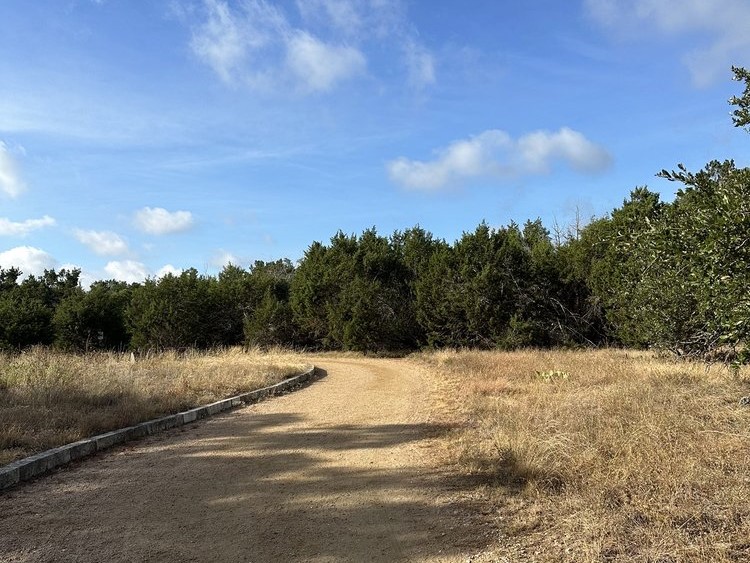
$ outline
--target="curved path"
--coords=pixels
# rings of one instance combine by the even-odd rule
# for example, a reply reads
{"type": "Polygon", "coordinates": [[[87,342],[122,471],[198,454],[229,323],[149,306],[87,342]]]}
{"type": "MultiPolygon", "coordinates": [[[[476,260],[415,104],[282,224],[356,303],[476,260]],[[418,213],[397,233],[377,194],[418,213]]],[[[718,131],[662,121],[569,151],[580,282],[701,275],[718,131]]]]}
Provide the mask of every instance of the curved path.
{"type": "Polygon", "coordinates": [[[73,465],[54,474],[0,494],[0,562],[61,561],[250,561],[254,562],[423,561],[464,561],[482,545],[481,525],[471,516],[476,508],[463,501],[459,483],[429,464],[429,446],[445,428],[429,421],[430,381],[410,364],[396,360],[314,358],[328,374],[306,389],[136,442],[73,465]]]}

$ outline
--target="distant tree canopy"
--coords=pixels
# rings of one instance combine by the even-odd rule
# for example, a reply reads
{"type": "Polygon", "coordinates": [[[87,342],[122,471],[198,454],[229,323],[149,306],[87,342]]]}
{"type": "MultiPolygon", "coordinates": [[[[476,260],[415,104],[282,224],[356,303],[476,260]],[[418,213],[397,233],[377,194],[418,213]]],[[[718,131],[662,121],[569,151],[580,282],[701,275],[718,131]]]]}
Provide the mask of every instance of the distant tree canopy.
{"type": "MultiPolygon", "coordinates": [[[[26,277],[16,268],[0,269],[0,350],[14,351],[39,343],[76,351],[227,346],[283,346],[376,352],[402,352],[428,347],[497,348],[616,345],[662,348],[682,355],[704,356],[746,348],[750,337],[750,169],[736,167],[733,161],[712,161],[695,174],[679,164],[676,171],[663,170],[657,176],[682,184],[669,204],[645,187],[638,187],[611,213],[554,239],[539,219],[497,227],[483,222],[450,245],[418,226],[383,237],[372,227],[359,235],[337,232],[328,243],[313,242],[296,265],[287,259],[255,263],[246,269],[229,264],[216,276],[201,275],[194,269],[133,285],[111,280],[96,282],[87,290],[80,287],[78,270],[45,271],[43,275],[26,277]]],[[[731,99],[735,126],[750,128],[750,72],[734,67],[735,79],[745,83],[744,93],[731,99]]]]}

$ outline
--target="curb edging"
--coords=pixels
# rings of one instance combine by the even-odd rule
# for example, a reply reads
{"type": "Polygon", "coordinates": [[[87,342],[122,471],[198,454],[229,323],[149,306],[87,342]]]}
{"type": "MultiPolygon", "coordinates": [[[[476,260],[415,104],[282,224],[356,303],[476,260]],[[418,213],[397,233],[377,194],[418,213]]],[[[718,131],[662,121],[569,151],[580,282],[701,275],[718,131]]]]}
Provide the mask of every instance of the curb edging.
{"type": "Polygon", "coordinates": [[[304,372],[273,385],[245,393],[182,412],[147,421],[131,426],[101,434],[72,443],[44,451],[0,467],[0,491],[4,490],[48,472],[53,469],[123,443],[187,424],[247,404],[255,403],[300,386],[312,380],[317,370],[314,365],[304,372]]]}

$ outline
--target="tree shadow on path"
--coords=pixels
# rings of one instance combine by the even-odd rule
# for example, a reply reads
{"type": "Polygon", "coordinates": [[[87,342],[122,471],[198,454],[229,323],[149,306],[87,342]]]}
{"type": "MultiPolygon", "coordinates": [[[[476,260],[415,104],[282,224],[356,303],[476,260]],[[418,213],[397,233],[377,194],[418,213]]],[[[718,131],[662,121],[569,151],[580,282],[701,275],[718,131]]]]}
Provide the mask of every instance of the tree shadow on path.
{"type": "Polygon", "coordinates": [[[433,424],[316,424],[298,412],[281,413],[219,418],[184,431],[186,440],[174,439],[179,430],[154,437],[138,447],[131,446],[35,484],[35,492],[23,486],[0,499],[0,561],[55,561],[65,549],[66,559],[80,561],[386,561],[455,560],[484,546],[486,538],[477,532],[477,522],[468,515],[478,512],[470,500],[455,502],[458,492],[470,484],[418,465],[415,450],[404,456],[403,448],[423,449],[451,427],[433,424]]]}

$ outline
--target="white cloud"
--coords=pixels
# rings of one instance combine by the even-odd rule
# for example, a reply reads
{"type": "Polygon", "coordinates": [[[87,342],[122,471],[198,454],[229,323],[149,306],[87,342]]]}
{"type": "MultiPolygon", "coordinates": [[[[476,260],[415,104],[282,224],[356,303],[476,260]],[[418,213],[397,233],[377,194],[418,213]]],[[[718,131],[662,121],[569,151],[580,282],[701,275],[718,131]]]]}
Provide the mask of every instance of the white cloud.
{"type": "Polygon", "coordinates": [[[275,42],[286,33],[288,25],[282,13],[264,0],[246,0],[242,5],[243,10],[233,10],[226,1],[219,0],[205,0],[207,20],[194,31],[191,46],[196,55],[206,63],[226,82],[233,82],[236,76],[242,73],[246,63],[253,62],[253,55],[275,42]]]}
{"type": "Polygon", "coordinates": [[[707,34],[711,38],[706,46],[688,51],[684,57],[684,62],[690,71],[694,84],[705,87],[720,76],[728,76],[731,63],[740,64],[750,57],[750,35],[747,31],[747,23],[750,19],[750,4],[745,0],[584,0],[585,9],[593,19],[605,27],[615,30],[627,29],[636,33],[652,27],[661,32],[674,35],[694,33],[707,34]]]}
{"type": "Polygon", "coordinates": [[[170,212],[163,208],[158,208],[144,207],[136,213],[134,221],[136,228],[148,234],[160,235],[185,231],[191,228],[194,224],[194,220],[191,212],[187,211],[180,211],[170,212]]]}
{"type": "Polygon", "coordinates": [[[212,257],[210,260],[210,265],[218,268],[222,268],[230,264],[237,266],[239,266],[246,261],[232,253],[222,249],[219,249],[212,257]]]}
{"type": "Polygon", "coordinates": [[[140,282],[146,279],[149,275],[149,271],[143,263],[132,260],[125,260],[123,261],[111,261],[107,263],[104,269],[110,279],[114,279],[130,283],[140,282]]]}
{"type": "Polygon", "coordinates": [[[587,173],[600,172],[611,165],[611,157],[605,149],[591,142],[580,133],[568,128],[562,128],[558,132],[536,131],[514,140],[504,131],[489,130],[466,140],[459,140],[442,149],[435,151],[436,158],[428,161],[413,160],[401,157],[386,164],[391,180],[407,188],[429,191],[464,183],[469,180],[479,178],[498,178],[547,173],[554,161],[563,160],[576,170],[587,173]]]}
{"type": "Polygon", "coordinates": [[[0,141],[0,191],[12,198],[16,197],[26,189],[26,187],[21,177],[18,165],[8,149],[6,144],[0,141]]]}
{"type": "Polygon", "coordinates": [[[568,128],[564,127],[555,133],[539,131],[528,134],[520,138],[517,143],[517,149],[522,161],[531,173],[547,173],[553,160],[564,160],[575,170],[585,173],[595,173],[603,171],[611,165],[611,156],[604,148],[590,141],[581,133],[568,128]]]}
{"type": "Polygon", "coordinates": [[[24,275],[33,275],[37,276],[43,274],[45,269],[54,269],[57,265],[57,261],[49,254],[41,249],[29,246],[19,246],[0,253],[0,268],[7,269],[11,267],[15,267],[20,269],[24,275]]]}
{"type": "Polygon", "coordinates": [[[306,91],[329,91],[340,81],[364,72],[366,64],[365,59],[361,52],[354,48],[345,46],[327,45],[305,32],[298,32],[290,39],[287,46],[287,65],[291,72],[295,75],[306,91]]]}
{"type": "Polygon", "coordinates": [[[181,269],[177,268],[170,264],[163,265],[154,275],[146,265],[141,262],[133,260],[125,260],[121,261],[111,261],[107,263],[104,269],[109,278],[131,283],[141,282],[151,277],[161,278],[168,274],[178,276],[182,273],[181,269]]]}
{"type": "Polygon", "coordinates": [[[120,236],[113,232],[109,231],[100,231],[75,229],[74,234],[77,240],[88,247],[97,254],[105,256],[110,256],[124,254],[128,252],[128,245],[120,236]]]}
{"type": "Polygon", "coordinates": [[[195,53],[207,63],[224,81],[231,82],[231,72],[245,59],[245,47],[242,40],[242,34],[227,4],[223,2],[207,2],[208,18],[198,33],[194,34],[191,45],[195,53]]]}
{"type": "Polygon", "coordinates": [[[0,236],[27,236],[30,232],[47,227],[54,226],[56,223],[55,219],[45,214],[41,219],[30,219],[19,222],[13,222],[6,218],[0,218],[0,236]]]}
{"type": "MultiPolygon", "coordinates": [[[[300,26],[293,25],[285,12],[275,4],[266,0],[246,0],[234,5],[222,0],[204,0],[202,20],[193,25],[191,48],[198,58],[212,69],[227,84],[245,84],[255,90],[273,92],[290,89],[306,93],[331,91],[342,82],[364,74],[367,67],[367,60],[363,50],[365,43],[392,44],[400,50],[410,83],[421,87],[435,81],[433,58],[427,49],[416,41],[416,31],[408,24],[401,0],[297,0],[296,7],[300,16],[300,26]]],[[[190,19],[183,10],[182,20],[190,19]]]]}
{"type": "Polygon", "coordinates": [[[170,264],[166,264],[157,271],[155,277],[159,278],[163,277],[168,274],[175,275],[173,276],[178,276],[182,273],[182,269],[177,268],[170,264]]]}

